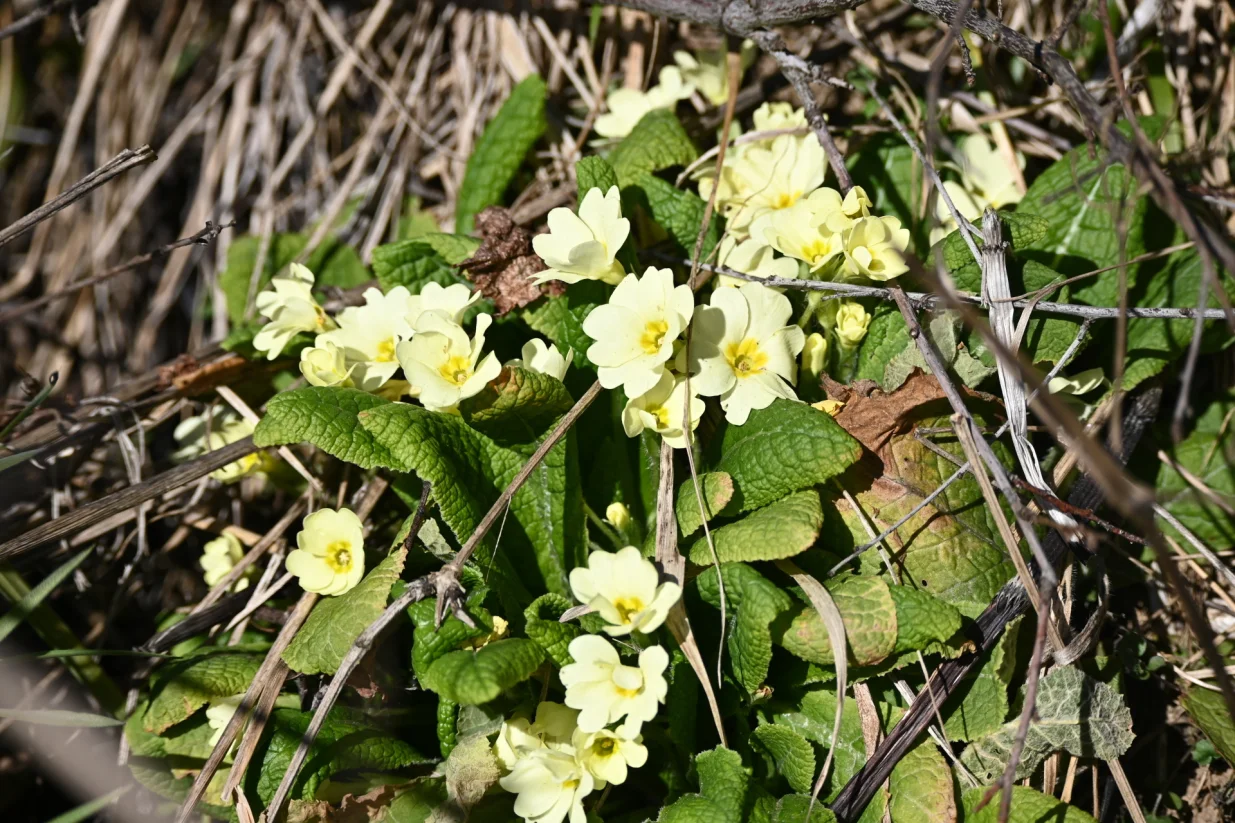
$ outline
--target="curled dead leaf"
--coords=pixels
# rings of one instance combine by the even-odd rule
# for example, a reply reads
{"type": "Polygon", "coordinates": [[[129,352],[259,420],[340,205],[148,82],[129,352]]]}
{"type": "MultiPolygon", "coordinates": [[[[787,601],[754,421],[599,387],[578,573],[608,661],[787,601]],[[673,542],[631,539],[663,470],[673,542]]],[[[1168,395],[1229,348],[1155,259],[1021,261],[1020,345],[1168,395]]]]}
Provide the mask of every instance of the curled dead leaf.
{"type": "Polygon", "coordinates": [[[545,295],[559,295],[564,289],[563,284],[555,282],[540,286],[533,284],[531,276],[544,270],[547,266],[532,248],[532,232],[516,224],[507,209],[491,205],[475,217],[476,229],[482,238],[482,244],[471,257],[460,264],[481,293],[494,301],[498,316],[522,307],[545,295]]]}

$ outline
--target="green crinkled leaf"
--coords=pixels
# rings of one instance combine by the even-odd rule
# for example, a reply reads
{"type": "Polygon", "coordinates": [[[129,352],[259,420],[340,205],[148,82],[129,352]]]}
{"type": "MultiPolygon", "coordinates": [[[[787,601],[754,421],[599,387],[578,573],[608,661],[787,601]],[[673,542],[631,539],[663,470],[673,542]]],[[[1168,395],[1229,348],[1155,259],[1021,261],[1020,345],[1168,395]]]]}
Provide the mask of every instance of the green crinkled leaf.
{"type": "MultiPolygon", "coordinates": [[[[245,235],[234,239],[228,249],[226,266],[219,276],[219,284],[226,297],[228,315],[232,325],[238,325],[245,321],[245,311],[260,244],[260,238],[253,235],[245,235]]],[[[304,263],[315,275],[315,289],[333,286],[346,289],[363,284],[371,278],[356,250],[333,239],[327,239],[319,245],[304,263]]],[[[267,287],[273,277],[301,255],[309,239],[305,233],[277,233],[271,236],[264,266],[253,291],[254,296],[267,287]]]]}
{"type": "Polygon", "coordinates": [[[889,585],[889,590],[896,610],[897,636],[893,654],[925,649],[932,643],[947,641],[961,628],[961,613],[953,606],[924,591],[905,586],[889,585]]]}
{"type": "Polygon", "coordinates": [[[211,740],[214,733],[204,713],[197,712],[186,720],[176,724],[163,732],[160,737],[167,755],[198,759],[202,761],[208,758],[213,748],[211,740]]]}
{"type": "Polygon", "coordinates": [[[427,823],[434,809],[447,800],[447,792],[444,778],[427,778],[416,781],[396,796],[387,811],[386,823],[427,823]]]}
{"type": "Polygon", "coordinates": [[[997,730],[1007,719],[1009,708],[1008,689],[1015,666],[1017,632],[1020,622],[1019,618],[1008,625],[1002,637],[986,656],[977,673],[962,681],[943,707],[944,729],[949,740],[970,741],[997,730]]]}
{"type": "MultiPolygon", "coordinates": [[[[718,561],[722,563],[779,559],[797,555],[814,544],[823,523],[823,516],[818,493],[811,489],[790,495],[711,532],[718,561]]],[[[714,562],[706,535],[694,541],[689,552],[689,560],[698,565],[707,565],[714,562]]]]}
{"type": "Polygon", "coordinates": [[[492,630],[492,618],[489,612],[480,605],[486,592],[482,589],[470,589],[467,597],[466,610],[476,624],[476,628],[469,627],[452,614],[446,615],[440,628],[435,628],[436,599],[432,598],[419,601],[410,605],[407,612],[413,624],[412,669],[417,679],[423,681],[433,663],[446,654],[457,649],[467,641],[484,635],[492,630]]]}
{"type": "MultiPolygon", "coordinates": [[[[1035,363],[1058,363],[1074,340],[1081,324],[1079,318],[1064,317],[1039,314],[1033,316],[1027,325],[1021,344],[1022,349],[1030,355],[1035,363]]],[[[1021,276],[1024,292],[1033,292],[1066,279],[1063,275],[1034,260],[1025,260],[1021,268],[1021,276]]],[[[1045,299],[1060,302],[1070,302],[1072,295],[1071,286],[1063,286],[1045,299]]],[[[1087,341],[1083,340],[1077,352],[1082,350],[1087,341]]]]}
{"type": "MultiPolygon", "coordinates": [[[[1073,276],[1120,263],[1121,236],[1126,240],[1125,259],[1136,257],[1145,250],[1145,216],[1148,199],[1137,195],[1135,181],[1123,165],[1112,163],[1105,151],[1088,145],[1075,148],[1039,174],[1018,206],[1018,213],[1034,214],[1048,221],[1049,226],[1045,236],[1021,249],[1024,254],[1067,276],[1073,276]]],[[[1077,283],[1072,294],[1078,303],[1117,306],[1120,274],[1116,269],[1077,283]]],[[[1129,284],[1135,284],[1138,267],[1128,268],[1129,284]]]]}
{"type": "Polygon", "coordinates": [[[523,639],[505,639],[490,643],[475,651],[456,651],[445,654],[430,666],[423,683],[426,687],[461,705],[475,705],[488,702],[515,685],[531,676],[544,659],[545,653],[534,641],[523,639]]]}
{"type": "Polygon", "coordinates": [[[614,148],[607,158],[623,188],[636,183],[641,175],[676,166],[685,166],[697,159],[697,150],[673,112],[665,109],[656,109],[645,114],[626,137],[614,148]]]}
{"type": "Polygon", "coordinates": [[[816,802],[812,805],[809,794],[792,794],[780,798],[770,810],[768,823],[808,823],[807,815],[809,814],[809,823],[837,823],[834,813],[820,802],[816,802]]]}
{"type": "MultiPolygon", "coordinates": [[[[1011,243],[1011,251],[1032,247],[1044,241],[1050,235],[1050,221],[1035,214],[1019,210],[1015,212],[999,211],[998,215],[1004,228],[1004,235],[1011,243]]],[[[960,230],[956,229],[943,240],[943,254],[945,264],[949,270],[956,270],[974,262],[972,254],[960,230]]],[[[980,251],[982,247],[980,230],[974,240],[980,251]]],[[[980,228],[981,218],[974,223],[980,228]]]]}
{"type": "MultiPolygon", "coordinates": [[[[1202,481],[1216,497],[1231,506],[1235,506],[1235,426],[1231,425],[1232,410],[1235,406],[1235,394],[1229,394],[1212,403],[1197,420],[1191,433],[1172,450],[1171,456],[1180,467],[1202,481]]],[[[1235,521],[1206,495],[1199,492],[1169,463],[1162,462],[1159,467],[1156,483],[1157,499],[1196,536],[1212,549],[1223,550],[1235,546],[1235,521]]],[[[1170,524],[1162,523],[1164,530],[1182,540],[1170,524]]]]}
{"type": "MultiPolygon", "coordinates": [[[[1127,364],[1124,376],[1124,388],[1127,392],[1147,379],[1159,373],[1169,364],[1185,355],[1194,335],[1194,321],[1190,319],[1165,320],[1134,317],[1127,322],[1127,364]]],[[[1172,254],[1162,269],[1156,272],[1145,286],[1143,294],[1134,295],[1134,302],[1139,308],[1197,306],[1200,285],[1204,276],[1202,261],[1194,249],[1172,254]]],[[[1202,353],[1211,353],[1230,345],[1232,338],[1221,319],[1205,323],[1201,346],[1202,353]]],[[[1229,297],[1235,292],[1231,277],[1223,273],[1222,282],[1229,297]]],[[[1221,307],[1217,297],[1211,289],[1208,299],[1208,308],[1221,307]]]]}
{"type": "Polygon", "coordinates": [[[509,97],[489,123],[476,143],[468,162],[456,201],[456,231],[467,235],[473,230],[473,217],[486,207],[500,203],[503,194],[510,184],[528,152],[545,130],[544,105],[547,89],[539,75],[531,74],[513,88],[509,97]]]}
{"type": "Polygon", "coordinates": [[[570,600],[560,595],[550,593],[541,596],[531,603],[524,613],[526,621],[526,635],[540,646],[559,667],[570,664],[573,660],[568,650],[569,643],[582,632],[579,626],[573,622],[563,623],[558,620],[572,605],[570,600]]]}
{"type": "MultiPolygon", "coordinates": [[[[418,751],[400,735],[391,731],[380,718],[368,719],[354,711],[335,706],[329,713],[311,748],[291,793],[291,799],[311,798],[320,785],[334,774],[352,770],[377,772],[390,771],[417,764],[431,763],[434,759],[418,751]]],[[[313,713],[275,708],[254,757],[253,764],[260,764],[260,768],[249,767],[244,784],[247,796],[258,798],[263,806],[269,803],[288,768],[292,757],[311,721],[313,713]]]]}
{"type": "MultiPolygon", "coordinates": [[[[964,616],[977,617],[1004,583],[1015,573],[975,479],[966,474],[887,538],[887,546],[898,555],[905,584],[923,590],[957,607],[964,616]]],[[[887,529],[916,506],[956,470],[956,465],[936,454],[909,433],[893,437],[886,449],[890,456],[884,474],[854,496],[863,513],[854,512],[843,497],[833,500],[841,522],[829,519],[824,528],[823,541],[830,550],[841,555],[869,540],[864,517],[869,519],[877,533],[887,529]]],[[[859,557],[859,567],[867,574],[887,574],[877,553],[871,551],[859,557]]],[[[933,443],[964,461],[965,456],[953,437],[932,436],[933,443]]],[[[947,417],[919,420],[920,427],[948,425],[947,417]]],[[[997,454],[1005,454],[1002,446],[996,444],[997,454]]]]}
{"type": "Polygon", "coordinates": [[[534,441],[549,430],[559,417],[571,408],[574,401],[565,387],[559,380],[549,375],[519,367],[508,367],[490,384],[478,394],[460,404],[460,411],[466,421],[474,428],[503,444],[526,444],[534,441]]]}
{"type": "MultiPolygon", "coordinates": [[[[1092,816],[1078,808],[1067,804],[1054,797],[1023,786],[1013,786],[1012,799],[1007,823],[1096,823],[1092,816]]],[[[965,823],[997,823],[999,819],[1000,799],[998,794],[980,811],[974,811],[988,790],[985,786],[966,790],[962,797],[965,823]]]]}
{"type": "Polygon", "coordinates": [[[720,456],[713,470],[727,472],[734,480],[736,511],[745,511],[762,507],[793,492],[822,483],[841,473],[861,457],[862,447],[831,416],[808,405],[778,398],[767,408],[751,412],[746,425],[726,427],[720,447],[720,456]]]}
{"type": "Polygon", "coordinates": [[[809,793],[813,785],[815,766],[814,749],[802,736],[788,726],[772,724],[766,724],[755,728],[751,735],[752,742],[760,746],[775,763],[778,772],[785,777],[794,792],[809,793]]]}
{"type": "MultiPolygon", "coordinates": [[[[851,576],[829,578],[822,582],[835,602],[845,627],[850,659],[854,665],[865,666],[877,664],[892,654],[897,644],[898,623],[895,605],[887,583],[878,578],[851,576]]],[[[806,603],[776,639],[786,650],[807,661],[822,665],[832,665],[835,661],[835,653],[823,622],[816,609],[806,603]]]]}
{"type": "MultiPolygon", "coordinates": [[[[725,563],[720,566],[723,577],[729,621],[727,633],[728,661],[738,682],[750,693],[754,693],[767,677],[772,655],[771,624],[793,605],[791,597],[751,567],[741,563],[725,563]]],[[[708,567],[694,581],[703,600],[713,606],[719,608],[720,596],[715,567],[708,567]]]]}
{"type": "Polygon", "coordinates": [[[571,286],[564,295],[547,297],[524,311],[523,318],[533,330],[545,336],[565,354],[567,349],[574,351],[574,365],[579,368],[593,368],[586,356],[586,351],[594,341],[583,330],[582,323],[596,306],[607,303],[609,288],[597,281],[586,281],[571,286]]]}
{"type": "Polygon", "coordinates": [[[434,232],[423,236],[423,241],[429,245],[444,261],[452,266],[458,266],[471,257],[480,247],[482,241],[465,234],[457,234],[434,232]]]}
{"type": "Polygon", "coordinates": [[[496,784],[501,776],[501,769],[493,750],[485,736],[475,735],[460,741],[444,765],[447,791],[452,810],[458,813],[466,820],[470,809],[478,804],[488,790],[496,784]]]}
{"type": "Polygon", "coordinates": [[[687,795],[662,809],[658,819],[659,823],[744,823],[753,800],[750,796],[750,778],[737,753],[721,746],[700,754],[695,759],[700,785],[700,794],[687,795]]]}
{"type": "Polygon", "coordinates": [[[957,820],[957,806],[951,770],[933,741],[928,738],[909,751],[896,765],[891,773],[889,785],[889,807],[892,823],[946,823],[957,820]]]}
{"type": "Polygon", "coordinates": [[[262,662],[263,655],[244,650],[211,648],[195,654],[187,659],[168,664],[159,671],[151,691],[150,702],[143,719],[143,730],[158,734],[189,717],[212,699],[232,696],[246,691],[262,662]]]}
{"type": "Polygon", "coordinates": [[[436,719],[436,730],[441,753],[444,758],[449,756],[458,742],[458,728],[457,724],[459,708],[458,704],[451,701],[439,695],[436,719]]]}
{"type": "Polygon", "coordinates": [[[1216,749],[1228,763],[1235,763],[1235,722],[1226,707],[1222,693],[1200,688],[1191,688],[1182,697],[1182,705],[1192,719],[1200,728],[1216,749]]]}
{"type": "Polygon", "coordinates": [[[910,337],[903,317],[894,305],[881,304],[876,307],[871,321],[858,353],[857,369],[854,375],[854,380],[873,380],[887,391],[893,390],[885,384],[885,373],[890,362],[908,348],[915,345],[910,337]]]}
{"type": "Polygon", "coordinates": [[[404,467],[390,451],[361,426],[359,414],[389,404],[389,400],[352,388],[311,386],[277,394],[270,399],[264,416],[257,426],[253,435],[255,444],[265,447],[308,442],[337,458],[366,469],[381,467],[402,471],[404,467]]]}
{"type": "MultiPolygon", "coordinates": [[[[468,539],[502,490],[509,485],[535,448],[535,442],[516,447],[499,444],[456,416],[431,412],[411,404],[395,403],[369,410],[360,421],[376,442],[388,448],[395,460],[431,484],[443,518],[461,544],[468,539]]],[[[546,591],[568,594],[567,570],[581,563],[584,548],[582,500],[573,438],[568,437],[554,447],[514,496],[502,530],[502,551],[494,558],[495,533],[491,533],[477,548],[474,561],[504,578],[497,591],[514,599],[523,595],[512,586],[538,593],[546,591]]]]}
{"type": "MultiPolygon", "coordinates": [[[[1064,666],[1053,670],[1041,678],[1038,689],[1035,717],[1031,722],[1016,773],[1017,780],[1031,775],[1044,758],[1057,751],[1065,751],[1077,757],[1108,760],[1117,758],[1128,750],[1134,739],[1131,714],[1120,694],[1108,685],[1090,678],[1076,667],[1064,666]]],[[[1019,718],[1010,721],[993,733],[974,740],[962,754],[961,760],[980,780],[991,781],[1003,774],[1007,767],[1019,723],[1019,718]]]]}
{"type": "MultiPolygon", "coordinates": [[[[956,311],[943,311],[931,315],[926,330],[949,369],[955,372],[965,385],[973,387],[995,372],[995,368],[984,364],[970,354],[958,338],[962,319],[956,311]]],[[[905,348],[887,361],[880,385],[887,392],[900,388],[916,368],[928,374],[932,373],[917,344],[909,341],[905,348]]]]}
{"type": "Polygon", "coordinates": [[[603,158],[598,156],[589,156],[581,159],[576,165],[577,193],[578,200],[582,201],[587,193],[593,188],[597,188],[603,193],[607,193],[613,186],[619,186],[618,177],[612,166],[603,158]]]}
{"type": "Polygon", "coordinates": [[[400,548],[391,553],[374,568],[354,587],[342,595],[324,598],[319,602],[282,656],[290,669],[305,674],[334,674],[357,637],[382,614],[386,607],[391,587],[401,574],[406,556],[406,549],[400,548]]]}
{"type": "MultiPolygon", "coordinates": [[[[646,209],[650,214],[654,222],[666,231],[672,240],[677,253],[690,259],[693,255],[706,207],[705,201],[692,192],[677,188],[670,183],[650,174],[644,174],[635,178],[632,185],[623,190],[624,204],[632,202],[646,209]]],[[[709,259],[721,236],[722,226],[720,218],[714,213],[705,233],[700,259],[709,259]]]]}
{"type": "MultiPolygon", "coordinates": [[[[398,241],[376,247],[372,254],[372,265],[380,287],[385,292],[399,286],[406,287],[412,294],[419,294],[427,283],[436,283],[443,286],[469,282],[443,258],[428,241],[429,235],[414,239],[398,241]]],[[[453,237],[450,235],[432,235],[440,237],[453,237]]]]}
{"type": "MultiPolygon", "coordinates": [[[[772,710],[773,722],[793,729],[806,739],[822,747],[821,752],[832,749],[834,758],[831,772],[825,782],[820,793],[820,800],[831,802],[841,789],[866,761],[865,746],[857,703],[853,698],[845,698],[840,733],[834,744],[832,737],[836,705],[835,691],[813,690],[806,693],[793,705],[775,704],[772,710]]],[[[878,792],[862,819],[880,819],[886,802],[886,793],[878,792]]],[[[888,728],[894,717],[892,708],[881,702],[875,703],[882,727],[888,728]]]]}
{"type": "MultiPolygon", "coordinates": [[[[710,522],[732,499],[734,492],[733,478],[723,472],[711,472],[698,475],[707,522],[710,522]]],[[[701,515],[699,500],[693,479],[689,479],[679,485],[675,505],[675,511],[681,537],[687,537],[703,526],[704,519],[701,515]]]]}

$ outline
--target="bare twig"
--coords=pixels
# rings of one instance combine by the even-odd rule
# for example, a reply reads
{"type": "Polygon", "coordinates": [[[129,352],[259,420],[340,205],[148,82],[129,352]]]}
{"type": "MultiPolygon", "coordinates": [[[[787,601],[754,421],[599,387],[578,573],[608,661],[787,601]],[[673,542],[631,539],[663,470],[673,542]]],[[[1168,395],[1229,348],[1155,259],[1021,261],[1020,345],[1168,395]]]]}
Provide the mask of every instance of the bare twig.
{"type": "Polygon", "coordinates": [[[156,160],[156,155],[147,144],[135,150],[125,149],[110,161],[92,172],[61,194],[0,231],[0,248],[11,241],[116,177],[133,168],[156,160]]]}
{"type": "Polygon", "coordinates": [[[235,225],[234,221],[220,225],[207,221],[204,229],[193,235],[160,247],[150,252],[137,256],[122,264],[90,277],[77,281],[57,290],[52,291],[0,313],[0,324],[24,315],[58,298],[73,294],[82,289],[107,280],[170,254],[173,250],[192,245],[208,245],[214,241],[222,231],[235,225]]]}
{"type": "Polygon", "coordinates": [[[143,482],[82,506],[56,519],[43,524],[7,542],[0,545],[0,560],[16,556],[77,531],[114,514],[118,511],[137,506],[170,491],[178,489],[224,466],[258,450],[249,436],[216,450],[208,452],[189,462],[174,468],[143,482]]]}

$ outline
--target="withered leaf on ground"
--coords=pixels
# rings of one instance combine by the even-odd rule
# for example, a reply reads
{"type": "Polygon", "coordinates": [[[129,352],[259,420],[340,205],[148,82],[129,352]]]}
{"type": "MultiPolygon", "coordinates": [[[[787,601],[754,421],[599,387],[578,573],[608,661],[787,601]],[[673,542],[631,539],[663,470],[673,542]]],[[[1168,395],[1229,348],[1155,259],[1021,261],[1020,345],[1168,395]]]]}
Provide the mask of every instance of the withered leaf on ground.
{"type": "Polygon", "coordinates": [[[545,295],[559,295],[565,290],[563,284],[555,282],[539,286],[532,283],[531,276],[548,268],[532,248],[533,233],[515,223],[508,209],[491,205],[475,217],[475,226],[483,241],[472,257],[459,264],[483,295],[494,301],[498,316],[522,307],[545,295]]]}
{"type": "MultiPolygon", "coordinates": [[[[845,403],[835,416],[836,421],[851,435],[887,464],[886,447],[893,436],[911,430],[916,419],[924,416],[917,411],[924,405],[946,399],[938,380],[933,376],[915,368],[898,389],[885,393],[874,380],[859,380],[850,385],[841,384],[824,375],[822,379],[823,387],[830,398],[845,403]]],[[[991,395],[962,388],[970,396],[986,400],[996,400],[991,395]]]]}

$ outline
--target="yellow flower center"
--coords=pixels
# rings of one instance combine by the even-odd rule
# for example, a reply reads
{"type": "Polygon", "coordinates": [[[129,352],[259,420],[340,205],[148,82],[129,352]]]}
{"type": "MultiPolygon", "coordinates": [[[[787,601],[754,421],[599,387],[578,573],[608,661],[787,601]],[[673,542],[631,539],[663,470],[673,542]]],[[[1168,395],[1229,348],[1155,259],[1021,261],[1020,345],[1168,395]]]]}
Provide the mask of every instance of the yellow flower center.
{"type": "Polygon", "coordinates": [[[336,573],[347,573],[352,567],[352,561],[351,544],[347,541],[341,540],[330,543],[327,547],[325,558],[326,564],[336,573]]]}
{"type": "Polygon", "coordinates": [[[470,360],[466,357],[461,355],[455,355],[439,368],[439,373],[447,381],[457,386],[461,386],[470,378],[472,373],[470,360]]]}
{"type": "Polygon", "coordinates": [[[670,410],[665,406],[661,406],[647,411],[656,419],[658,428],[663,429],[669,428],[670,410]]]}
{"type": "Polygon", "coordinates": [[[645,605],[641,599],[637,598],[620,598],[613,604],[619,614],[620,619],[623,624],[627,624],[631,622],[631,617],[641,612],[645,609],[645,605]]]}
{"type": "Polygon", "coordinates": [[[822,237],[818,237],[802,248],[802,258],[813,262],[830,255],[832,250],[830,242],[822,237]]]}
{"type": "Polygon", "coordinates": [[[609,757],[614,754],[615,746],[615,742],[613,738],[605,737],[595,742],[592,748],[593,754],[599,757],[609,757]]]}
{"type": "Polygon", "coordinates": [[[645,353],[651,355],[659,352],[669,328],[667,321],[663,320],[654,320],[647,323],[643,334],[640,339],[640,345],[645,353]]]}
{"type": "Polygon", "coordinates": [[[725,354],[726,359],[738,377],[746,377],[761,373],[769,360],[768,355],[761,350],[757,340],[748,337],[739,343],[730,343],[726,349],[725,354]]]}
{"type": "Polygon", "coordinates": [[[801,196],[800,192],[795,191],[791,193],[783,192],[778,195],[774,201],[773,208],[778,209],[784,209],[793,205],[801,196]]]}
{"type": "Polygon", "coordinates": [[[561,784],[563,788],[568,790],[572,790],[578,787],[581,782],[577,779],[574,779],[566,781],[561,784]]]}
{"type": "Polygon", "coordinates": [[[376,362],[393,362],[396,358],[395,352],[396,342],[394,338],[391,338],[382,342],[377,348],[376,362]]]}

